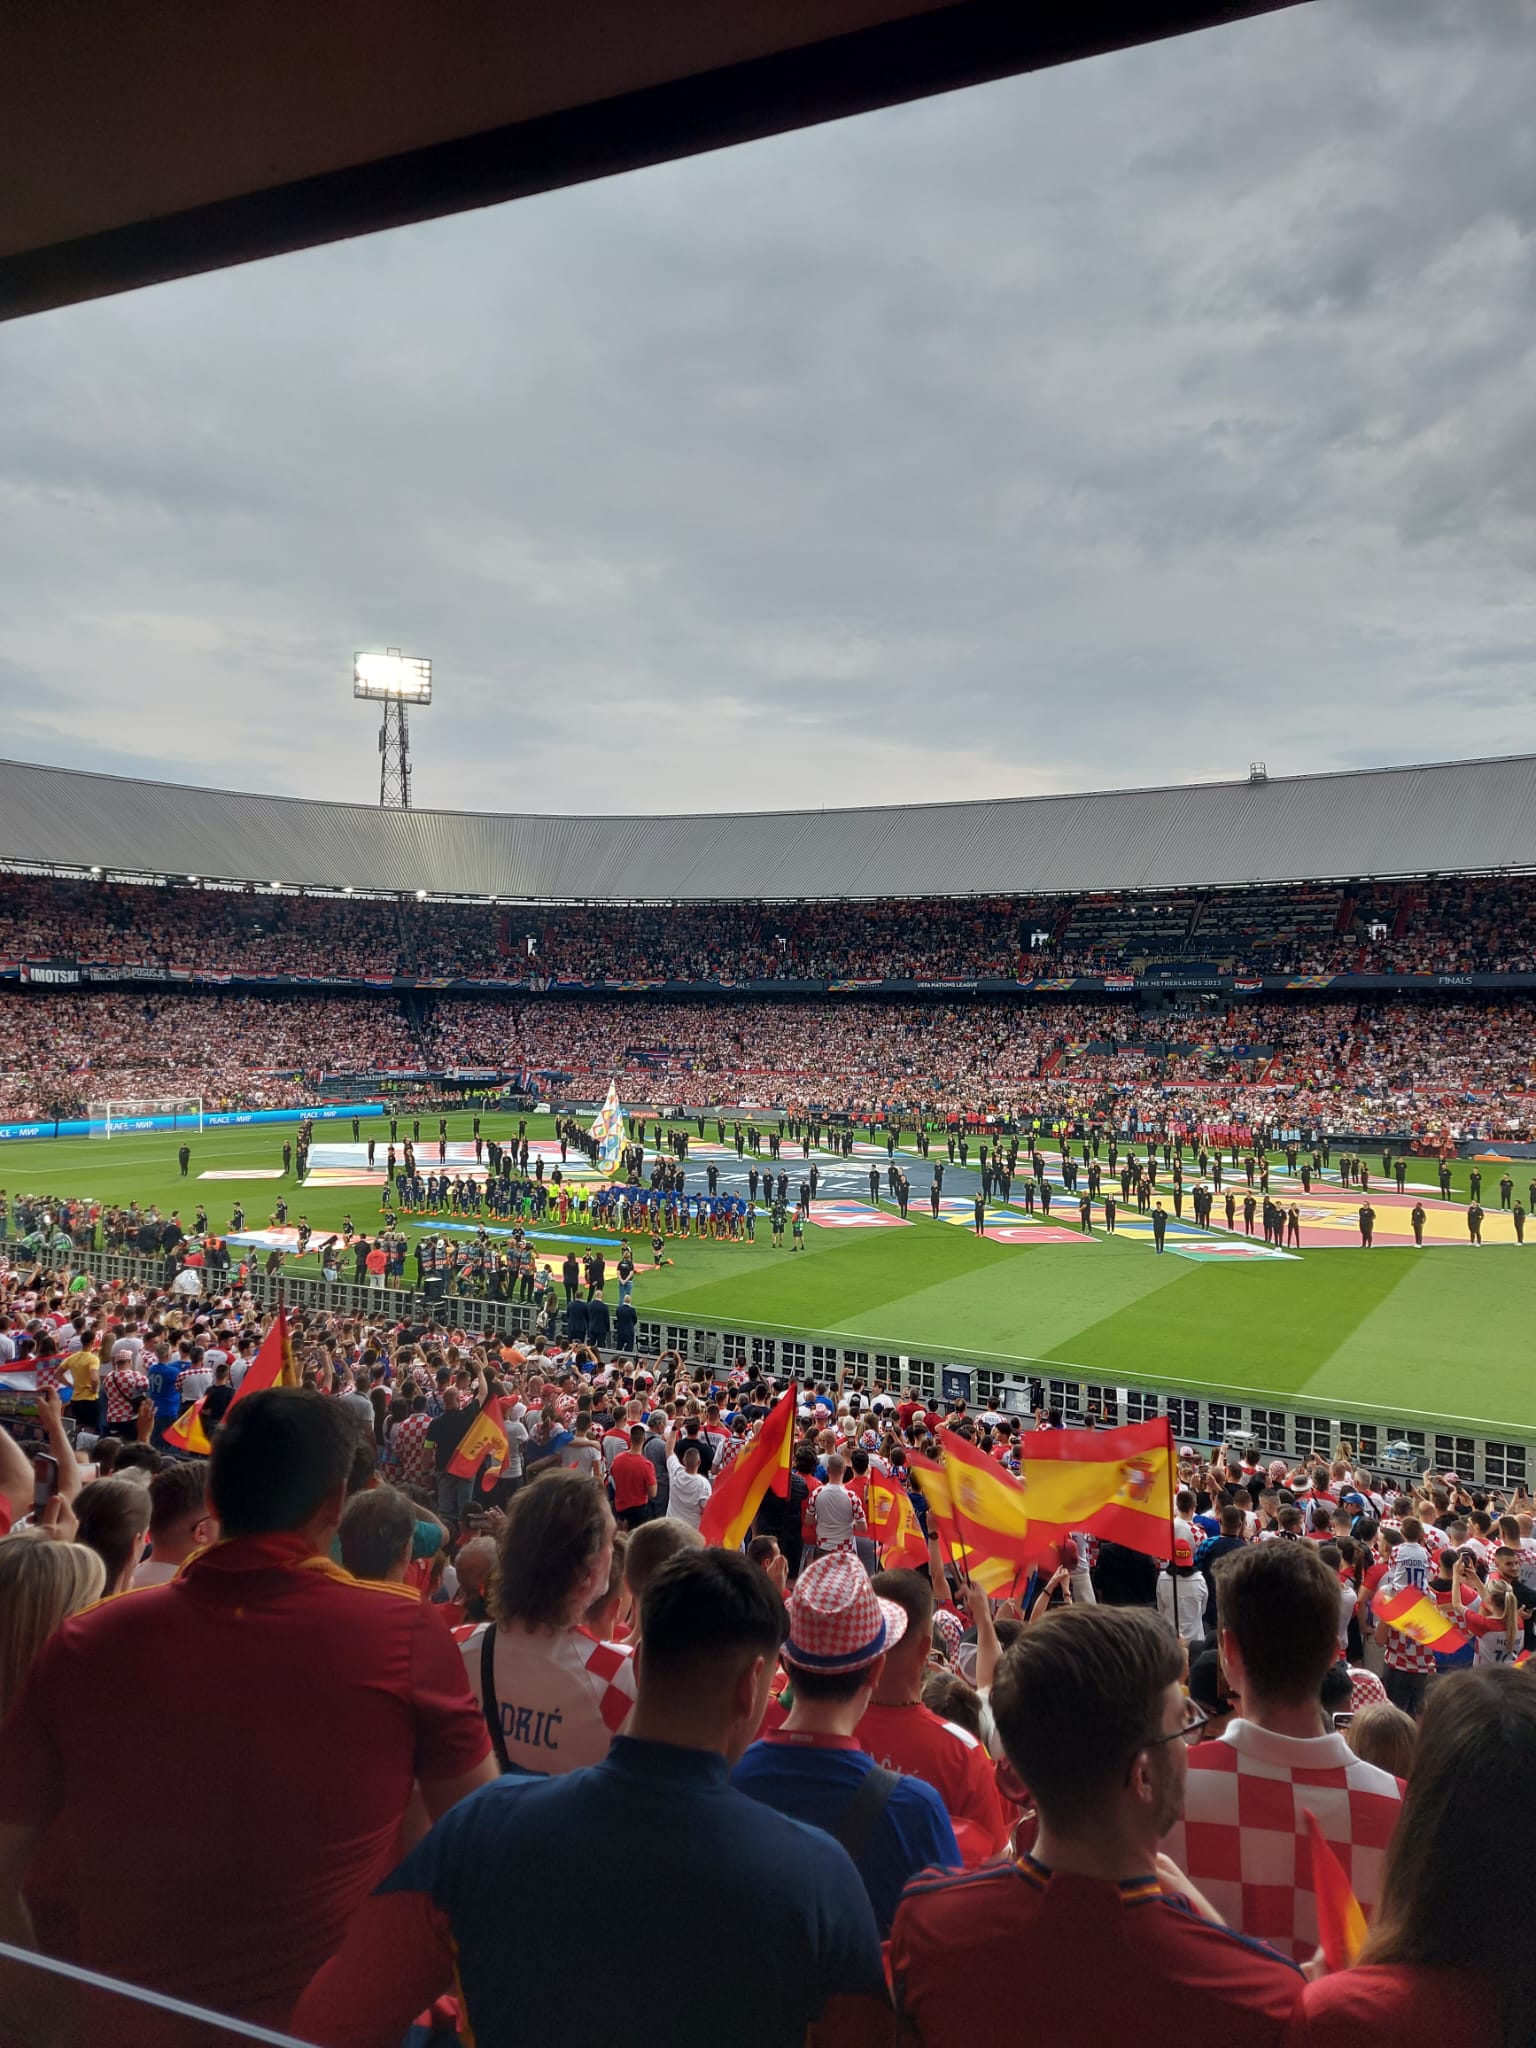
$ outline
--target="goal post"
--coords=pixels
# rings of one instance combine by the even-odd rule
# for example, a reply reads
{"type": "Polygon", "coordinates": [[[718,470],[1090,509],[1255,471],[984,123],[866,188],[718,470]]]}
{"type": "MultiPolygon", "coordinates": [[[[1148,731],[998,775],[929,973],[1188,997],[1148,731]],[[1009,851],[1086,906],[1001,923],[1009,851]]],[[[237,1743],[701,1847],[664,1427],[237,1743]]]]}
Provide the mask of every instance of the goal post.
{"type": "Polygon", "coordinates": [[[177,1097],[173,1098],[134,1098],[87,1103],[89,1136],[109,1138],[139,1131],[201,1133],[203,1129],[203,1097],[177,1097]]]}

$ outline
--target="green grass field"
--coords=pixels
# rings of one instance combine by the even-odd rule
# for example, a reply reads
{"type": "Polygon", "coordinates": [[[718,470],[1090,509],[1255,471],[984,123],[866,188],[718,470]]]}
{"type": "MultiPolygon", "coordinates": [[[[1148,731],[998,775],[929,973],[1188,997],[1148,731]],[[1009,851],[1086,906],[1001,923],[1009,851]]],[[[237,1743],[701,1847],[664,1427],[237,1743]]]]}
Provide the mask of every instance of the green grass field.
{"type": "MultiPolygon", "coordinates": [[[[1529,1245],[1304,1249],[1300,1260],[1209,1265],[1154,1254],[1149,1243],[1101,1237],[1088,1246],[1005,1245],[930,1219],[925,1203],[926,1168],[913,1162],[913,1220],[909,1229],[807,1230],[805,1255],[772,1250],[764,1218],[754,1245],[687,1240],[673,1247],[675,1266],[639,1275],[634,1296],[640,1312],[967,1363],[1030,1368],[1346,1415],[1357,1411],[1413,1427],[1455,1425],[1497,1438],[1536,1440],[1536,1393],[1530,1361],[1536,1230],[1529,1245]]],[[[379,1224],[377,1190],[267,1180],[198,1180],[200,1172],[278,1167],[291,1126],[192,1133],[191,1178],[178,1177],[176,1134],[11,1143],[0,1167],[8,1188],[177,1207],[189,1228],[199,1199],[220,1230],[239,1194],[251,1228],[264,1225],[280,1190],[321,1234],[349,1215],[366,1232],[379,1224]]],[[[317,1142],[351,1140],[345,1124],[317,1127],[317,1142]]],[[[485,1133],[506,1136],[515,1127],[506,1117],[486,1117],[485,1133]]],[[[1484,1170],[1484,1202],[1493,1209],[1498,1167],[1484,1170]]],[[[378,1119],[362,1131],[383,1149],[388,1126],[378,1119]]],[[[470,1118],[454,1116],[449,1135],[468,1137],[470,1118]]],[[[1058,1221],[1076,1221],[1070,1202],[1060,1197],[1058,1221]]],[[[294,1274],[318,1271],[314,1259],[288,1264],[294,1274]]],[[[533,1118],[529,1135],[547,1135],[550,1120],[533,1118]]],[[[702,1165],[690,1161],[689,1185],[702,1185],[702,1165]]],[[[1469,1167],[1458,1165],[1455,1185],[1464,1196],[1469,1167]]],[[[801,1165],[785,1151],[793,1188],[801,1165]]]]}

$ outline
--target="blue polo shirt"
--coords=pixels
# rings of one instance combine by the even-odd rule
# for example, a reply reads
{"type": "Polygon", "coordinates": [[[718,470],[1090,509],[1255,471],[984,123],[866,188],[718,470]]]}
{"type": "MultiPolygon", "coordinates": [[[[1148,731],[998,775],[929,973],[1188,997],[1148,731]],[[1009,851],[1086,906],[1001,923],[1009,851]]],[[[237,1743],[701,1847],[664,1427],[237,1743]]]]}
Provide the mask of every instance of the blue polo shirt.
{"type": "MultiPolygon", "coordinates": [[[[381,1893],[424,1893],[449,1924],[468,2037],[480,2048],[516,2048],[573,2038],[573,1999],[586,2015],[601,2014],[617,2038],[641,2038],[647,2001],[661,1994],[652,1983],[661,1923],[721,1930],[732,1986],[727,2016],[717,2000],[675,1983],[650,2021],[671,2048],[798,2048],[831,1999],[842,1994],[886,1999],[880,1944],[865,1889],[845,1852],[824,1835],[733,1790],[720,1754],[617,1737],[605,1762],[554,1778],[505,1776],[453,1807],[381,1886],[381,1893]],[[578,1975],[548,1962],[572,1956],[572,1913],[602,1938],[581,1941],[578,1975]]],[[[595,2030],[586,2022],[575,2030],[585,2040],[595,2030]]]]}
{"type": "MultiPolygon", "coordinates": [[[[835,1828],[875,1760],[851,1737],[794,1735],[781,1730],[750,1745],[732,1775],[732,1785],[775,1810],[820,1829],[835,1828]]],[[[904,1885],[919,1872],[929,1867],[958,1869],[963,1862],[950,1818],[939,1792],[920,1778],[902,1777],[870,1834],[857,1868],[867,1890],[882,1939],[887,1937],[904,1885]]]]}

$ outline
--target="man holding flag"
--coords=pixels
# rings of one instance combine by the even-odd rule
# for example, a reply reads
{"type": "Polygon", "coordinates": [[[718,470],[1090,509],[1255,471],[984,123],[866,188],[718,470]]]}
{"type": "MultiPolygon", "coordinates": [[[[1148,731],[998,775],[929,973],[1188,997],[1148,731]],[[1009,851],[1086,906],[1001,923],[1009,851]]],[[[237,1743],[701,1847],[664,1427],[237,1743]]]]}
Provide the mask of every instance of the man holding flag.
{"type": "Polygon", "coordinates": [[[798,1390],[792,1383],[763,1419],[757,1435],[734,1458],[704,1504],[698,1525],[706,1543],[733,1550],[740,1549],[769,1490],[781,1498],[787,1496],[798,1390]]]}

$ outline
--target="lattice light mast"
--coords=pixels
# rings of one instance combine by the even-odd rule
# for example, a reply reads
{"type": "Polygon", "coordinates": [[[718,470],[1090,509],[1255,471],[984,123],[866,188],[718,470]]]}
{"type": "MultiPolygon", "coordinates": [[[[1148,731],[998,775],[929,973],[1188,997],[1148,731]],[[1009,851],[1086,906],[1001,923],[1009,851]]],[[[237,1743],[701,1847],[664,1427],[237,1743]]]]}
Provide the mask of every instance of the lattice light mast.
{"type": "Polygon", "coordinates": [[[383,703],[383,715],[378,740],[380,760],[380,807],[411,808],[408,705],[425,706],[431,703],[432,687],[431,662],[424,658],[402,655],[397,648],[381,653],[358,652],[354,659],[354,697],[383,703]]]}

